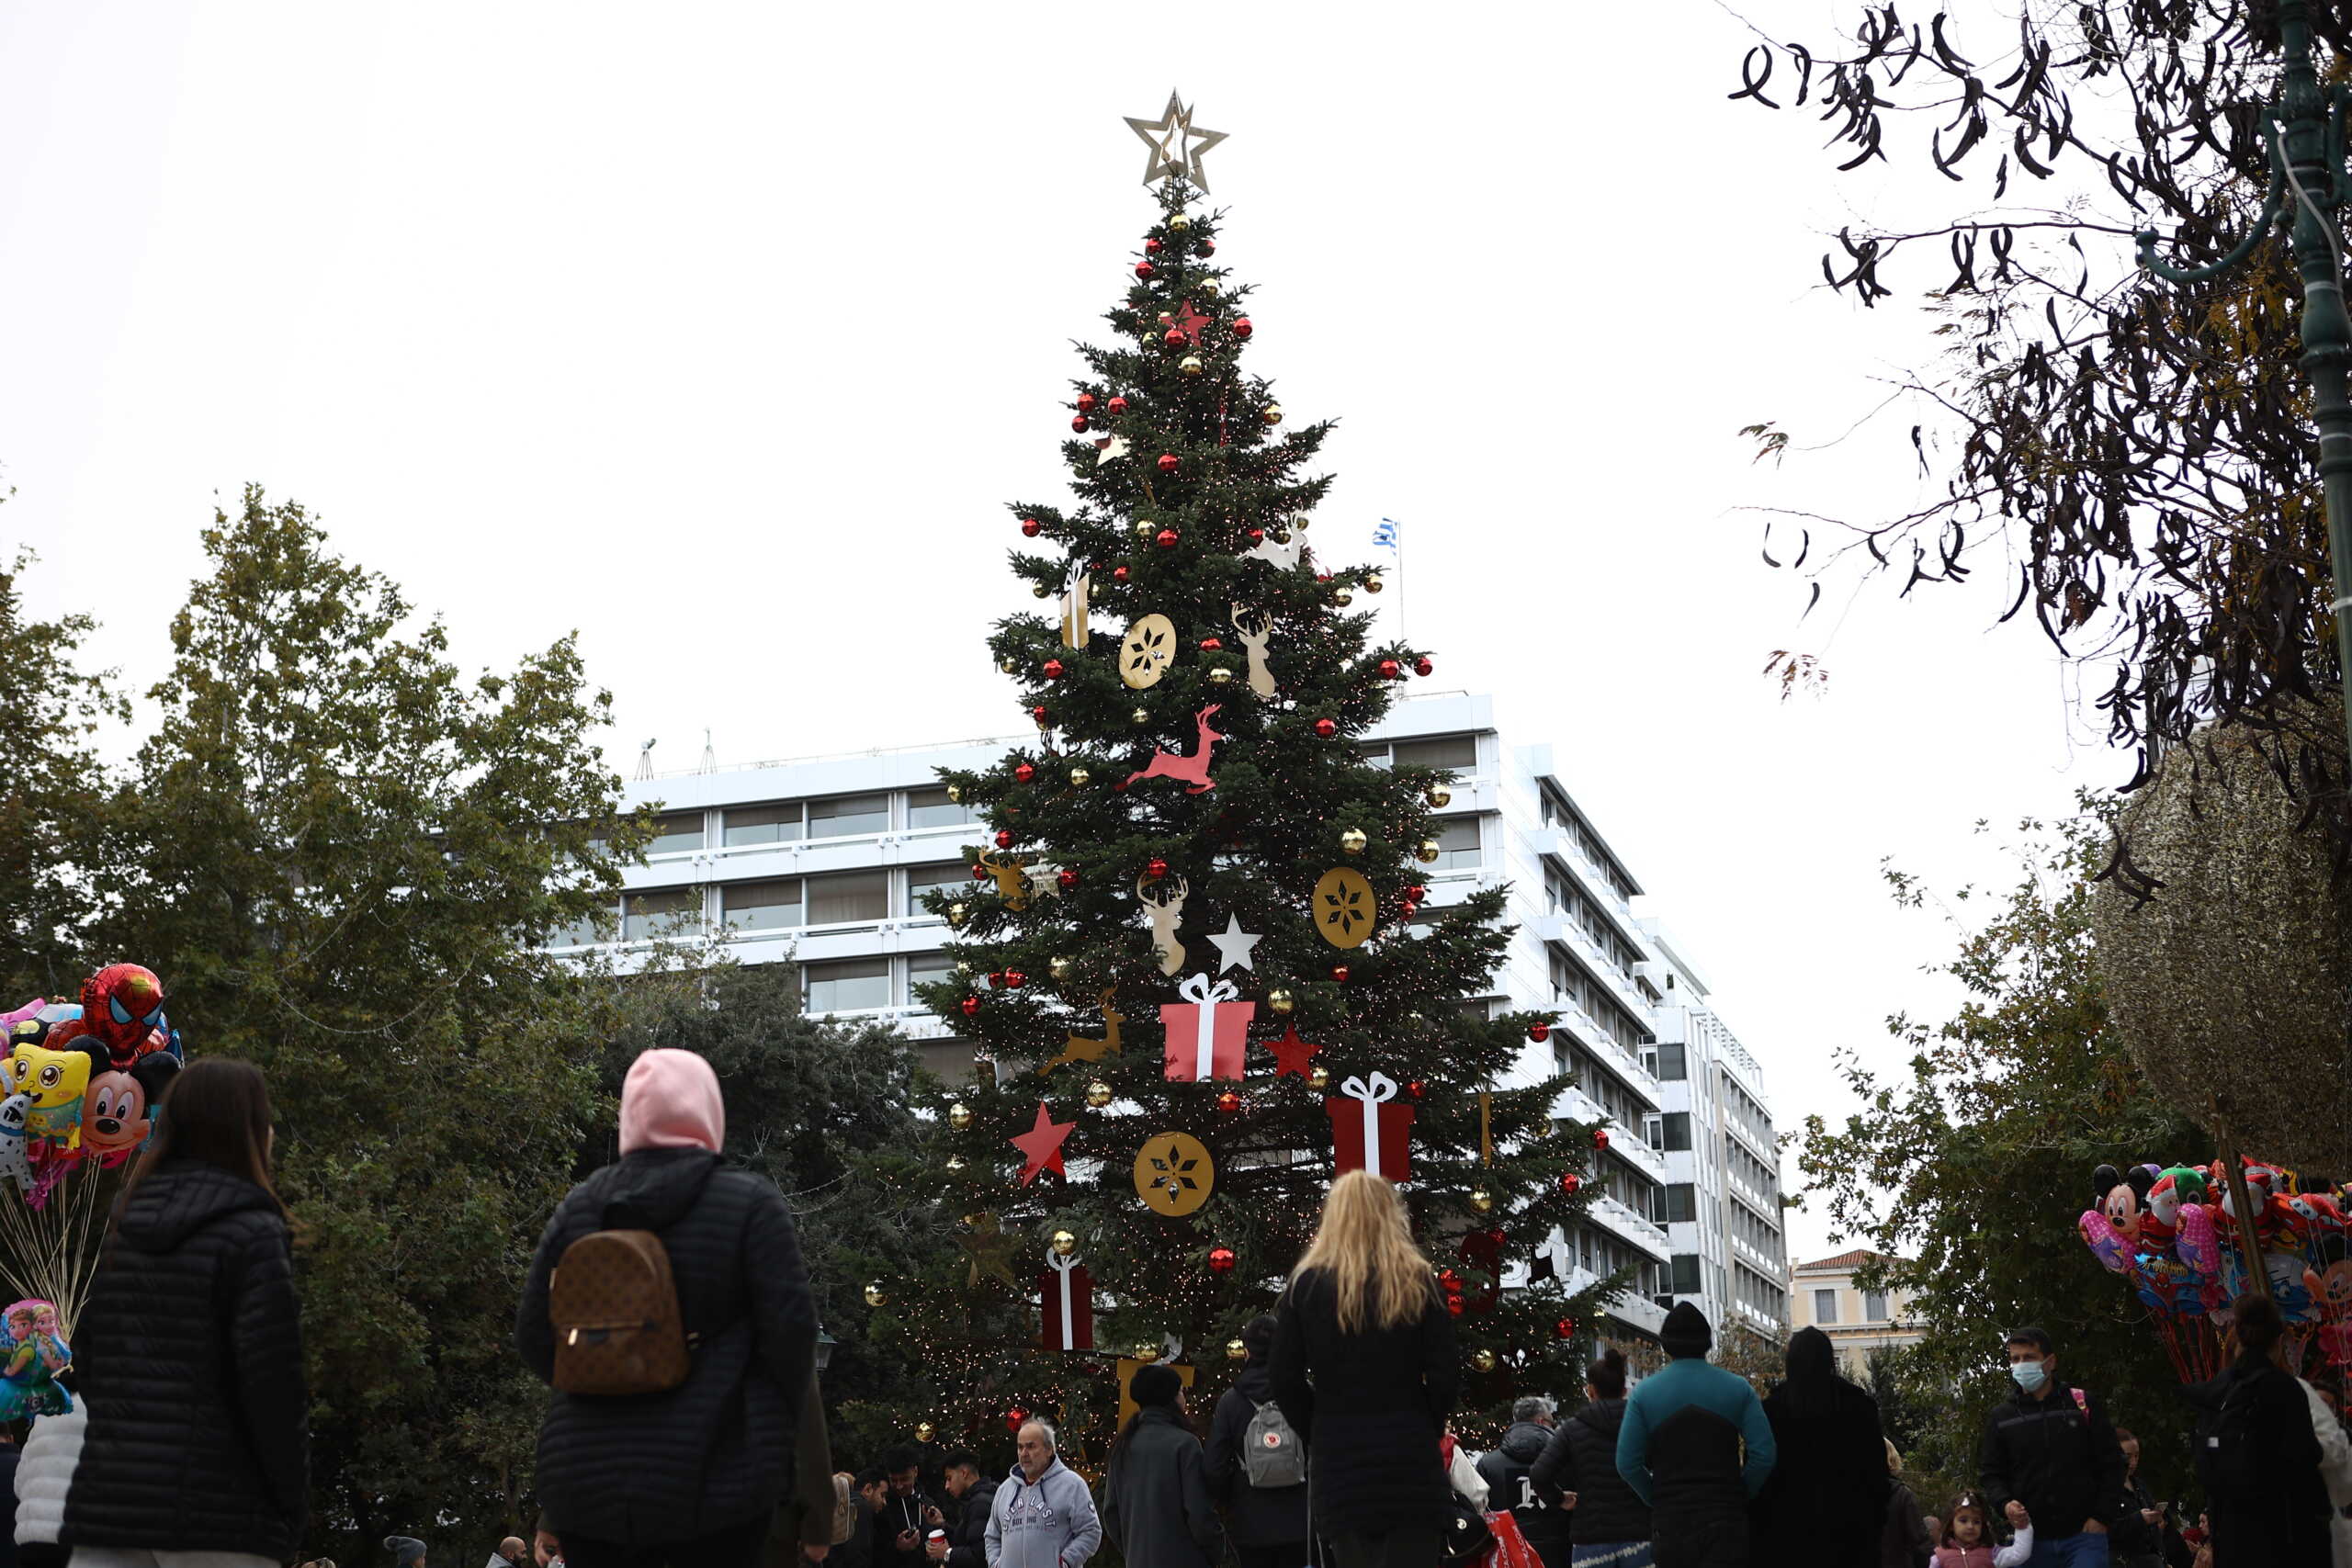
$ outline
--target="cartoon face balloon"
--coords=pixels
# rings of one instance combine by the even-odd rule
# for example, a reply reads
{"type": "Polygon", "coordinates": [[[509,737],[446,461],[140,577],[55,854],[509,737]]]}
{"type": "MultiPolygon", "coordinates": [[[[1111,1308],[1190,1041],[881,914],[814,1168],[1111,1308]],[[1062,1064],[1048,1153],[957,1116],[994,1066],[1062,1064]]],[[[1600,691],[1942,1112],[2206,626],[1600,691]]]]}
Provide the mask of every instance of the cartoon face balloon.
{"type": "Polygon", "coordinates": [[[130,963],[105,966],[85,982],[82,993],[83,1020],[87,1032],[104,1043],[117,1065],[126,1066],[143,1048],[150,1033],[164,1024],[164,990],[159,979],[150,969],[130,963]]]}
{"type": "Polygon", "coordinates": [[[28,1135],[60,1141],[69,1149],[80,1147],[82,1111],[92,1065],[90,1055],[79,1051],[52,1051],[38,1045],[19,1045],[9,1059],[10,1089],[29,1096],[28,1135]]]}
{"type": "Polygon", "coordinates": [[[84,1118],[83,1147],[97,1154],[103,1164],[115,1165],[128,1159],[145,1141],[153,1126],[146,1115],[147,1096],[141,1083],[129,1074],[109,1071],[92,1077],[86,1093],[84,1118]]]}

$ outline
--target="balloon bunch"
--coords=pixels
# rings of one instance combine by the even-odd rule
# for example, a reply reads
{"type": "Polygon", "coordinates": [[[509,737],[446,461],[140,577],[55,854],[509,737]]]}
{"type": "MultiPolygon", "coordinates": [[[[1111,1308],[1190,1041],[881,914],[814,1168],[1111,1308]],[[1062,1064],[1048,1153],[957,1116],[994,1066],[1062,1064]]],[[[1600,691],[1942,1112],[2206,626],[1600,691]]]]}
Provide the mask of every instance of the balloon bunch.
{"type": "Polygon", "coordinates": [[[2330,1365],[2352,1367],[2352,1267],[2344,1193],[2335,1184],[2249,1159],[2240,1161],[2251,1214],[2242,1221],[2222,1160],[2204,1165],[2100,1167],[2093,1174],[2094,1203],[2077,1220],[2082,1239],[2106,1268],[2127,1278],[2148,1312],[2182,1381],[2204,1381],[2219,1373],[2232,1325],[2232,1303],[2245,1293],[2256,1258],[2290,1327],[2286,1342],[2290,1365],[2300,1366],[2314,1339],[2330,1365]]]}

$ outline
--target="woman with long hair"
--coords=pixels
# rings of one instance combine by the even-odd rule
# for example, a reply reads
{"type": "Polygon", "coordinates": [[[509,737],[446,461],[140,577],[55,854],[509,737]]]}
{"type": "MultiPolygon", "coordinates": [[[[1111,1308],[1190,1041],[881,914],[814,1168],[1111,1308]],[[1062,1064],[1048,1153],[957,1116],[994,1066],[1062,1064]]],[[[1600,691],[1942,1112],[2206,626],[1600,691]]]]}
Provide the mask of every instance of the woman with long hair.
{"type": "Polygon", "coordinates": [[[267,1169],[274,1141],[270,1103],[262,1072],[248,1063],[207,1056],[177,1074],[165,1096],[163,1119],[117,1204],[75,1337],[78,1389],[86,1398],[89,1418],[64,1515],[63,1537],[79,1568],[169,1568],[175,1553],[201,1552],[220,1568],[294,1562],[307,1517],[307,1404],[298,1304],[291,1276],[288,1221],[267,1169]]]}
{"type": "Polygon", "coordinates": [[[1455,1335],[1429,1261],[1413,1241],[1403,1200],[1390,1182],[1360,1169],[1339,1178],[1326,1201],[1318,1228],[1278,1305],[1272,1389],[1283,1414],[1308,1447],[1310,1506],[1318,1531],[1329,1540],[1339,1568],[1433,1568],[1452,1510],[1450,1486],[1437,1454],[1459,1388],[1455,1335]]]}
{"type": "Polygon", "coordinates": [[[1878,1568],[1892,1481],[1885,1460],[1886,1441],[1876,1404],[1868,1393],[1838,1374],[1834,1344],[1818,1327],[1797,1330],[1785,1353],[1786,1378],[1762,1403],[1778,1453],[1771,1472],[1751,1506],[1752,1555],[1761,1562],[1800,1553],[1823,1568],[1878,1568]]]}

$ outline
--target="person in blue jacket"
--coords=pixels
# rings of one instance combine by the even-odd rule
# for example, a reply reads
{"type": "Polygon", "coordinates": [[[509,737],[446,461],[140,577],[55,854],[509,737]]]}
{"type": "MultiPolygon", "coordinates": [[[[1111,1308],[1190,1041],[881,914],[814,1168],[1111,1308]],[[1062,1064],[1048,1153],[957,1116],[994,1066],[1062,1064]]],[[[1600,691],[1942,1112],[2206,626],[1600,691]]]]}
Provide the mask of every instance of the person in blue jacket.
{"type": "Polygon", "coordinates": [[[1751,1568],[1747,1506],[1770,1476],[1777,1454],[1772,1432],[1757,1395],[1747,1380],[1707,1363],[1713,1328],[1695,1304],[1679,1303],[1666,1317],[1659,1338],[1671,1361],[1635,1386],[1619,1433],[1616,1465],[1624,1480],[1652,1510],[1652,1551],[1656,1568],[1751,1568]]]}

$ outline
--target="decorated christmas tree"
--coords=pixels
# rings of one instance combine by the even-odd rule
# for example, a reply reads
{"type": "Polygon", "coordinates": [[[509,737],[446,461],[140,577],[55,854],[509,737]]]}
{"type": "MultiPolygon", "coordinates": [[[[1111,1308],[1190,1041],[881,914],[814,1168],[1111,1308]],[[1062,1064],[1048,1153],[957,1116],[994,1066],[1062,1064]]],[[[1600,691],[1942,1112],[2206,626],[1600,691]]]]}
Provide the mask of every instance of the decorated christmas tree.
{"type": "Polygon", "coordinates": [[[1369,762],[1356,744],[1430,658],[1408,645],[1371,643],[1375,573],[1317,559],[1307,524],[1331,479],[1306,473],[1332,427],[1289,423],[1269,383],[1247,370],[1250,290],[1219,262],[1220,215],[1200,206],[1206,133],[1172,100],[1162,121],[1140,122],[1159,200],[1102,347],[1083,349],[1062,451],[1076,504],[1016,503],[1013,570],[1055,613],[1008,615],[989,642],[1038,738],[985,772],[948,774],[950,789],[986,818],[971,886],[930,896],[956,931],[957,975],[924,998],[978,1044],[982,1071],[942,1100],[938,1180],[959,1224],[962,1260],[938,1279],[875,1281],[877,1330],[910,1338],[941,1392],[917,1431],[944,1445],[998,1436],[1031,1412],[1058,1419],[1073,1459],[1102,1453],[1135,1363],[1169,1358],[1206,1399],[1238,1371],[1239,1327],[1278,1297],[1336,1173],[1363,1166],[1399,1182],[1460,1329],[1467,1407],[1491,1411],[1520,1393],[1572,1392],[1597,1303],[1526,1267],[1536,1248],[1593,1196],[1584,1176],[1605,1130],[1555,1119],[1546,1014],[1489,1012],[1490,980],[1505,949],[1504,890],[1488,886],[1441,907],[1421,881],[1453,778],[1441,771],[1369,762]]]}

